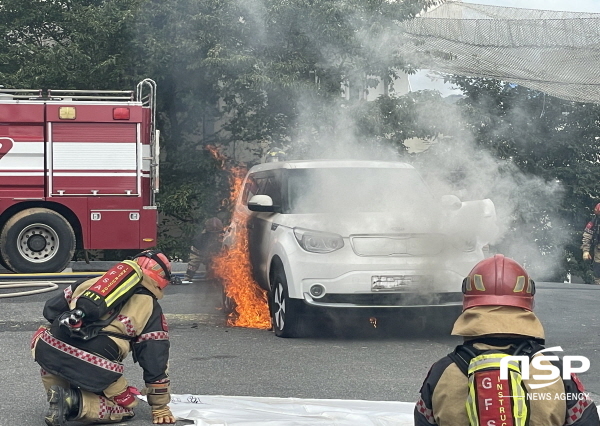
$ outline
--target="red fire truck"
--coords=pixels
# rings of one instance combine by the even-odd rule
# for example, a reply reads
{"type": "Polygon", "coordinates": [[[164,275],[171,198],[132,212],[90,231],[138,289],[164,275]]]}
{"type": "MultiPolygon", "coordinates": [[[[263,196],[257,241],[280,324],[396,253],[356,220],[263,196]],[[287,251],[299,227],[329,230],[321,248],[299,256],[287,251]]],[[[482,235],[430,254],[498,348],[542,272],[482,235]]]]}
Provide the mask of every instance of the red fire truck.
{"type": "Polygon", "coordinates": [[[156,245],[157,231],[157,213],[155,195],[158,191],[159,132],[156,128],[156,83],[146,78],[133,91],[101,91],[0,89],[0,263],[9,270],[21,273],[46,273],[63,271],[68,265],[77,249],[145,249],[156,245]]]}

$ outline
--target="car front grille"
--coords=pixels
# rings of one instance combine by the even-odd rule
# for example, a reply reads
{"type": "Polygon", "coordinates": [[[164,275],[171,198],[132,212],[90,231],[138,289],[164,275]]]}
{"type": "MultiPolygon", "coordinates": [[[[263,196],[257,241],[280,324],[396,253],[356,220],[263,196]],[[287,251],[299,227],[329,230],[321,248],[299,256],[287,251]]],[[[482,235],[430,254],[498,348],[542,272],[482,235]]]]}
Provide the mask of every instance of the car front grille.
{"type": "Polygon", "coordinates": [[[462,293],[455,293],[386,293],[364,294],[328,294],[318,299],[314,299],[316,304],[350,304],[360,306],[402,306],[425,305],[440,305],[462,303],[462,293]]]}
{"type": "Polygon", "coordinates": [[[350,240],[353,251],[360,256],[431,256],[442,252],[444,237],[439,234],[400,234],[398,235],[356,235],[350,236],[350,240]]]}

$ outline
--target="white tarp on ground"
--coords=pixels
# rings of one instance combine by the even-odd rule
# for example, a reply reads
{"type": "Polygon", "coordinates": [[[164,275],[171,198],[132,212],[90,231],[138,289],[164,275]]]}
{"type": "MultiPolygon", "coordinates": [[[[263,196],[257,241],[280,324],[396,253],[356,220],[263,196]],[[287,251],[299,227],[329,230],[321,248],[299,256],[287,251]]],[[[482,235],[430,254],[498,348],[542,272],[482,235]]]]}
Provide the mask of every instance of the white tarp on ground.
{"type": "MultiPolygon", "coordinates": [[[[225,396],[178,394],[172,394],[170,406],[173,414],[180,420],[191,420],[195,426],[302,426],[310,425],[329,426],[414,426],[413,417],[414,403],[409,402],[320,399],[278,398],[240,396],[225,396]]],[[[145,400],[144,395],[139,398],[145,400]]]]}
{"type": "Polygon", "coordinates": [[[347,400],[250,397],[234,396],[219,396],[180,394],[174,394],[169,405],[173,413],[178,419],[194,421],[196,426],[214,426],[218,425],[255,426],[275,425],[282,426],[325,425],[346,426],[412,426],[414,403],[404,402],[347,400]]]}

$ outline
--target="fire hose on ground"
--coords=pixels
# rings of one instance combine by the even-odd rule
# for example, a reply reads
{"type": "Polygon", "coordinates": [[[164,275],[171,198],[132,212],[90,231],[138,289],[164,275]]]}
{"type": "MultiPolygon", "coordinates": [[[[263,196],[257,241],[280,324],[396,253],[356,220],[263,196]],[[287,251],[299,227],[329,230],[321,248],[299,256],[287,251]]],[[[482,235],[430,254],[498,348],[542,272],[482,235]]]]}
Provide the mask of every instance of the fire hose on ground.
{"type": "MultiPolygon", "coordinates": [[[[58,289],[58,284],[49,280],[53,279],[64,282],[71,282],[80,279],[88,279],[98,277],[104,274],[104,272],[62,273],[32,274],[0,274],[0,291],[9,288],[17,288],[42,287],[37,289],[10,293],[0,293],[0,298],[7,298],[31,295],[48,292],[58,289]],[[21,281],[34,280],[30,282],[23,282],[21,281]]],[[[181,277],[184,273],[175,273],[172,275],[181,277]]]]}
{"type": "Polygon", "coordinates": [[[19,292],[0,294],[0,298],[6,298],[13,297],[24,296],[47,292],[52,291],[58,289],[58,285],[54,283],[47,281],[49,282],[39,282],[17,283],[12,282],[0,284],[0,289],[13,288],[43,287],[33,290],[23,291],[19,292]]]}
{"type": "Polygon", "coordinates": [[[64,273],[42,274],[0,274],[0,290],[16,288],[29,288],[34,287],[37,289],[7,293],[0,294],[0,298],[7,298],[32,295],[42,293],[53,291],[59,288],[55,282],[49,281],[49,279],[67,280],[73,280],[85,278],[91,278],[100,276],[105,272],[90,272],[88,273],[64,273]],[[28,280],[35,280],[30,282],[22,282],[28,280]]]}

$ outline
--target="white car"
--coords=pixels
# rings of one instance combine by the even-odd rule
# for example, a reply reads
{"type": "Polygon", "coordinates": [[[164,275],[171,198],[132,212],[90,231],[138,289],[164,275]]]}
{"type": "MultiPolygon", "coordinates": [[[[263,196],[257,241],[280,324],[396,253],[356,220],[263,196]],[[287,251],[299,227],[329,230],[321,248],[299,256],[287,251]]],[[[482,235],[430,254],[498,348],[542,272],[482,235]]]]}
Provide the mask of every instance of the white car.
{"type": "Polygon", "coordinates": [[[301,335],[303,323],[323,311],[372,313],[427,318],[440,313],[439,321],[452,321],[461,312],[462,298],[461,287],[463,279],[477,262],[484,258],[484,248],[496,232],[495,208],[490,200],[463,202],[451,194],[436,200],[414,167],[404,163],[375,161],[293,161],[266,163],[252,167],[246,177],[236,207],[237,213],[247,227],[233,223],[225,237],[225,245],[231,244],[237,232],[247,228],[250,257],[255,281],[268,292],[273,331],[282,338],[301,335]]]}

